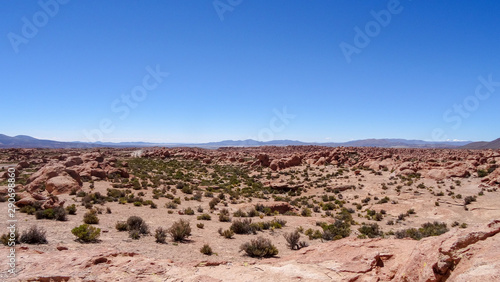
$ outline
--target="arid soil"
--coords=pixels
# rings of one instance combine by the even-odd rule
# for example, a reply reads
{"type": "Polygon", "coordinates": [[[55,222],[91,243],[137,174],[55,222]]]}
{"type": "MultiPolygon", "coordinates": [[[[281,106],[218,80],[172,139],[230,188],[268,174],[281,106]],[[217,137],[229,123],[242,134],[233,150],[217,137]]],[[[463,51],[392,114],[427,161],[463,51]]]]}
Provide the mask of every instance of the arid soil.
{"type": "MultiPolygon", "coordinates": [[[[17,276],[7,276],[9,248],[3,246],[0,256],[0,278],[11,281],[178,281],[500,281],[500,201],[500,150],[334,148],[311,146],[290,146],[285,147],[225,148],[210,150],[191,148],[173,148],[61,150],[14,149],[0,150],[0,194],[3,200],[7,195],[7,167],[16,167],[17,226],[21,234],[34,225],[46,231],[47,244],[16,244],[17,276]],[[100,229],[99,240],[87,243],[77,239],[71,230],[84,223],[84,215],[94,210],[100,222],[90,225],[100,229]],[[279,250],[277,254],[262,258],[248,256],[239,246],[261,236],[268,239],[279,250]],[[177,241],[169,234],[164,243],[156,243],[155,233],[159,227],[167,229],[181,219],[188,220],[192,233],[185,240],[177,241]],[[126,222],[130,216],[142,217],[150,231],[133,238],[131,231],[117,231],[117,222],[126,222]],[[38,219],[46,210],[71,207],[74,203],[77,214],[68,214],[65,221],[44,218],[38,219]],[[248,234],[234,234],[230,240],[219,234],[219,230],[237,230],[234,223],[251,219],[253,231],[248,234]],[[297,230],[306,246],[290,249],[284,236],[297,230]],[[214,253],[208,256],[199,251],[207,243],[214,253]],[[227,208],[230,221],[221,221],[219,216],[227,208]],[[197,218],[203,214],[210,215],[209,221],[197,218]]],[[[0,202],[0,235],[6,233],[8,224],[7,202],[0,202]]]]}

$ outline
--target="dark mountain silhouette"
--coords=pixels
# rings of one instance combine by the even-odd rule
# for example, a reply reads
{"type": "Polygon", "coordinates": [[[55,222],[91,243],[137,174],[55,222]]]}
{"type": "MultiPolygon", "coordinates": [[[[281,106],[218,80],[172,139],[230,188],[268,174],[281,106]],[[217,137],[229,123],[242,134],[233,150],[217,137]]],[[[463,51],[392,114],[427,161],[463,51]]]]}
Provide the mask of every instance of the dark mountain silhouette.
{"type": "Polygon", "coordinates": [[[497,139],[490,142],[481,141],[479,142],[473,142],[461,147],[461,148],[466,149],[500,149],[500,138],[497,139]]]}
{"type": "Polygon", "coordinates": [[[24,135],[20,135],[12,137],[0,134],[0,148],[80,148],[99,147],[98,145],[89,143],[77,142],[62,142],[58,141],[37,139],[29,136],[24,135]]]}

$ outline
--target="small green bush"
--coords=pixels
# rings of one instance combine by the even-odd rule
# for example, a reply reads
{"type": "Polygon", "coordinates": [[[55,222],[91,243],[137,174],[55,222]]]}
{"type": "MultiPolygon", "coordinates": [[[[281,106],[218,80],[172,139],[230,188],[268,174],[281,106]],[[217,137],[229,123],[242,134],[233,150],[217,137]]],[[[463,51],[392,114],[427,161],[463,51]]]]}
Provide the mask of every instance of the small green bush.
{"type": "MultiPolygon", "coordinates": [[[[388,203],[390,200],[390,198],[386,196],[386,197],[383,198],[377,202],[377,204],[381,204],[388,203]]],[[[425,186],[424,187],[425,189],[425,186]]]]}
{"type": "Polygon", "coordinates": [[[48,219],[53,219],[55,218],[55,214],[54,209],[50,208],[43,210],[43,218],[48,219]]]}
{"type": "Polygon", "coordinates": [[[325,240],[336,240],[344,238],[349,236],[351,232],[349,223],[343,220],[339,220],[337,219],[333,224],[327,225],[326,224],[322,226],[323,230],[322,238],[325,240]]]}
{"type": "Polygon", "coordinates": [[[417,229],[416,228],[412,228],[401,230],[395,232],[395,237],[399,239],[406,238],[411,238],[415,240],[419,240],[426,237],[433,236],[438,236],[445,233],[450,230],[447,227],[446,223],[440,223],[435,220],[432,224],[430,222],[422,224],[421,228],[417,229]]]}
{"type": "Polygon", "coordinates": [[[239,234],[252,234],[250,233],[256,234],[256,230],[255,225],[252,225],[252,220],[250,219],[244,219],[242,220],[234,220],[230,228],[234,233],[239,234]]]}
{"type": "Polygon", "coordinates": [[[189,207],[185,209],[184,212],[185,215],[194,215],[195,212],[194,211],[191,207],[189,207]]]}
{"type": "MultiPolygon", "coordinates": [[[[67,214],[64,208],[60,207],[56,207],[58,208],[50,208],[43,210],[38,210],[34,212],[35,214],[36,219],[54,219],[60,221],[66,221],[67,219],[67,214]]],[[[34,210],[30,209],[26,212],[31,212],[34,210]]]]}
{"type": "Polygon", "coordinates": [[[301,211],[301,215],[304,217],[311,217],[312,215],[312,213],[310,209],[309,208],[305,208],[301,211]]]}
{"type": "Polygon", "coordinates": [[[208,214],[204,213],[204,214],[198,216],[197,219],[200,220],[211,220],[211,216],[208,214]]]}
{"type": "Polygon", "coordinates": [[[20,243],[20,236],[17,229],[16,229],[14,233],[14,238],[11,238],[11,233],[9,232],[5,234],[3,234],[0,238],[0,242],[1,240],[2,244],[8,246],[10,242],[12,246],[12,242],[16,244],[16,245],[20,243]]]}
{"type": "Polygon", "coordinates": [[[482,178],[483,177],[487,176],[488,175],[488,171],[483,169],[478,169],[480,170],[477,170],[478,177],[482,178]]]}
{"type": "Polygon", "coordinates": [[[214,209],[216,205],[220,202],[220,199],[218,198],[213,198],[209,203],[209,205],[210,209],[214,209]]]}
{"type": "Polygon", "coordinates": [[[206,255],[210,255],[209,256],[213,254],[213,252],[211,248],[208,244],[205,244],[200,250],[201,253],[206,255]]]}
{"type": "Polygon", "coordinates": [[[300,234],[298,230],[293,231],[295,232],[285,233],[284,236],[287,242],[287,247],[291,249],[292,250],[297,250],[303,247],[307,247],[309,245],[304,241],[300,242],[300,234]]]}
{"type": "Polygon", "coordinates": [[[190,186],[186,185],[182,188],[182,192],[186,194],[192,194],[193,192],[193,190],[190,186]]]}
{"type": "Polygon", "coordinates": [[[35,217],[37,220],[42,219],[44,219],[44,214],[43,210],[37,210],[35,213],[35,217]]]}
{"type": "Polygon", "coordinates": [[[272,211],[270,207],[265,206],[262,204],[256,204],[255,207],[256,211],[264,213],[266,215],[271,215],[272,213],[272,211]]]}
{"type": "Polygon", "coordinates": [[[181,219],[180,221],[174,222],[168,231],[172,237],[174,241],[184,241],[187,237],[191,235],[191,230],[189,222],[186,220],[181,219]]]}
{"type": "Polygon", "coordinates": [[[259,216],[259,212],[257,211],[253,208],[247,213],[248,218],[249,217],[255,217],[259,216]]]}
{"type": "Polygon", "coordinates": [[[83,220],[85,224],[98,224],[99,222],[99,218],[98,218],[95,210],[92,210],[84,214],[84,218],[83,220]]]}
{"type": "Polygon", "coordinates": [[[370,238],[374,238],[379,237],[383,235],[383,233],[380,229],[379,225],[376,223],[372,223],[374,224],[369,224],[361,226],[358,230],[361,234],[370,238]]]}
{"type": "Polygon", "coordinates": [[[245,251],[248,256],[253,257],[270,257],[274,256],[278,254],[278,251],[276,247],[272,244],[270,240],[259,236],[257,238],[245,243],[240,246],[240,251],[245,251]]]}
{"type": "Polygon", "coordinates": [[[140,233],[138,230],[130,230],[129,233],[129,237],[134,240],[136,240],[140,239],[141,234],[140,233]]]}
{"type": "Polygon", "coordinates": [[[131,231],[135,230],[138,231],[139,234],[148,234],[149,232],[149,228],[145,221],[140,217],[136,216],[130,216],[127,220],[128,230],[131,231]]]}
{"type": "Polygon", "coordinates": [[[29,205],[22,207],[20,210],[21,213],[28,213],[26,214],[31,215],[35,214],[36,210],[36,208],[32,206],[29,205]]]}
{"type": "Polygon", "coordinates": [[[160,227],[155,230],[155,238],[157,243],[165,243],[167,235],[167,230],[160,227]]]}
{"type": "Polygon", "coordinates": [[[128,224],[126,222],[122,221],[118,221],[115,226],[115,228],[119,231],[127,231],[128,229],[128,224]]]}
{"type": "Polygon", "coordinates": [[[230,222],[231,220],[229,216],[229,211],[226,209],[222,209],[220,212],[219,217],[219,221],[222,222],[230,222]]]}
{"type": "Polygon", "coordinates": [[[464,205],[469,205],[471,203],[476,201],[476,198],[473,196],[466,196],[464,199],[464,205]]]}
{"type": "Polygon", "coordinates": [[[67,210],[68,214],[73,215],[75,215],[77,210],[76,205],[74,204],[71,205],[66,207],[66,212],[67,210]]]}
{"type": "Polygon", "coordinates": [[[176,209],[178,205],[172,201],[168,202],[165,204],[166,209],[167,208],[170,209],[176,209]]]}
{"type": "Polygon", "coordinates": [[[66,210],[62,207],[58,207],[54,209],[54,219],[58,221],[66,221],[67,219],[67,214],[66,210]]]}
{"type": "Polygon", "coordinates": [[[280,219],[279,219],[276,218],[271,221],[270,220],[271,227],[276,228],[281,228],[285,226],[287,222],[286,220],[280,219]]]}
{"type": "Polygon", "coordinates": [[[23,231],[19,241],[22,243],[31,244],[46,244],[48,243],[46,237],[46,232],[43,228],[39,228],[35,225],[29,228],[28,231],[23,231]]]}
{"type": "Polygon", "coordinates": [[[91,242],[97,242],[100,235],[101,229],[92,226],[87,224],[83,224],[71,230],[72,234],[76,236],[78,241],[86,243],[91,242]]]}
{"type": "Polygon", "coordinates": [[[234,234],[234,232],[230,229],[225,230],[223,231],[221,227],[218,231],[219,234],[227,239],[229,239],[233,238],[234,234]]]}
{"type": "Polygon", "coordinates": [[[233,217],[247,217],[247,215],[243,210],[239,209],[237,211],[233,213],[233,217]]]}
{"type": "Polygon", "coordinates": [[[200,201],[201,201],[201,200],[203,196],[203,194],[199,191],[197,191],[193,196],[193,200],[200,201]]]}

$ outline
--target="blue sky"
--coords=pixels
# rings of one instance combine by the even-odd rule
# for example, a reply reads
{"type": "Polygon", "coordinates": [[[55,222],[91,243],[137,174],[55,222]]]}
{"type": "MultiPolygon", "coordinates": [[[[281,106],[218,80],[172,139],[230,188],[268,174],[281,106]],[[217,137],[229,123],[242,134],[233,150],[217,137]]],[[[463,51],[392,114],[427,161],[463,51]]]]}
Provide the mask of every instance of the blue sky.
{"type": "Polygon", "coordinates": [[[21,134],[64,141],[97,141],[203,142],[230,139],[287,139],[322,142],[374,138],[398,138],[432,140],[492,140],[500,137],[498,129],[500,94],[500,2],[496,1],[285,1],[244,0],[196,1],[70,1],[42,0],[38,1],[5,1],[0,12],[0,44],[2,104],[0,133],[13,136],[21,134]],[[158,80],[150,75],[156,71],[158,80]]]}

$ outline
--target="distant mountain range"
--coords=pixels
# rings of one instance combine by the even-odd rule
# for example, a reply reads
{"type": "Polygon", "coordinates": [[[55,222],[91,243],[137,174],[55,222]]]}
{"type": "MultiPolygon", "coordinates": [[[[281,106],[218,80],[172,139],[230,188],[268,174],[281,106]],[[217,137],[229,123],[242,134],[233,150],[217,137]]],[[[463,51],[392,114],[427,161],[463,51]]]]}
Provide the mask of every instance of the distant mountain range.
{"type": "MultiPolygon", "coordinates": [[[[273,146],[304,145],[315,145],[333,147],[338,147],[342,146],[347,147],[373,147],[396,148],[456,148],[472,143],[469,141],[456,141],[434,142],[418,140],[394,139],[367,139],[344,142],[330,142],[326,143],[308,142],[289,140],[276,140],[265,142],[249,139],[239,141],[229,140],[200,144],[192,144],[196,146],[211,147],[215,148],[232,146],[233,147],[273,146]]],[[[185,144],[186,145],[191,146],[191,144],[185,144]]]]}
{"type": "Polygon", "coordinates": [[[416,140],[396,139],[367,139],[336,143],[332,142],[326,143],[304,142],[300,141],[288,140],[258,141],[250,139],[244,140],[226,140],[218,142],[200,143],[159,143],[137,142],[122,142],[118,143],[106,142],[65,142],[39,139],[24,135],[20,135],[12,137],[6,135],[0,134],[0,148],[86,148],[109,147],[151,147],[155,146],[170,147],[196,147],[214,149],[222,147],[246,147],[269,146],[309,145],[336,147],[342,146],[349,147],[372,147],[395,148],[454,148],[477,149],[496,149],[500,148],[500,138],[494,141],[490,142],[452,141],[444,141],[440,142],[416,140]]]}
{"type": "Polygon", "coordinates": [[[20,135],[12,137],[0,134],[0,148],[80,148],[103,147],[96,144],[80,142],[62,142],[58,141],[37,139],[29,136],[24,135],[20,135]]]}
{"type": "Polygon", "coordinates": [[[500,149],[500,138],[497,139],[490,142],[473,142],[463,146],[462,148],[467,149],[500,149]]]}

